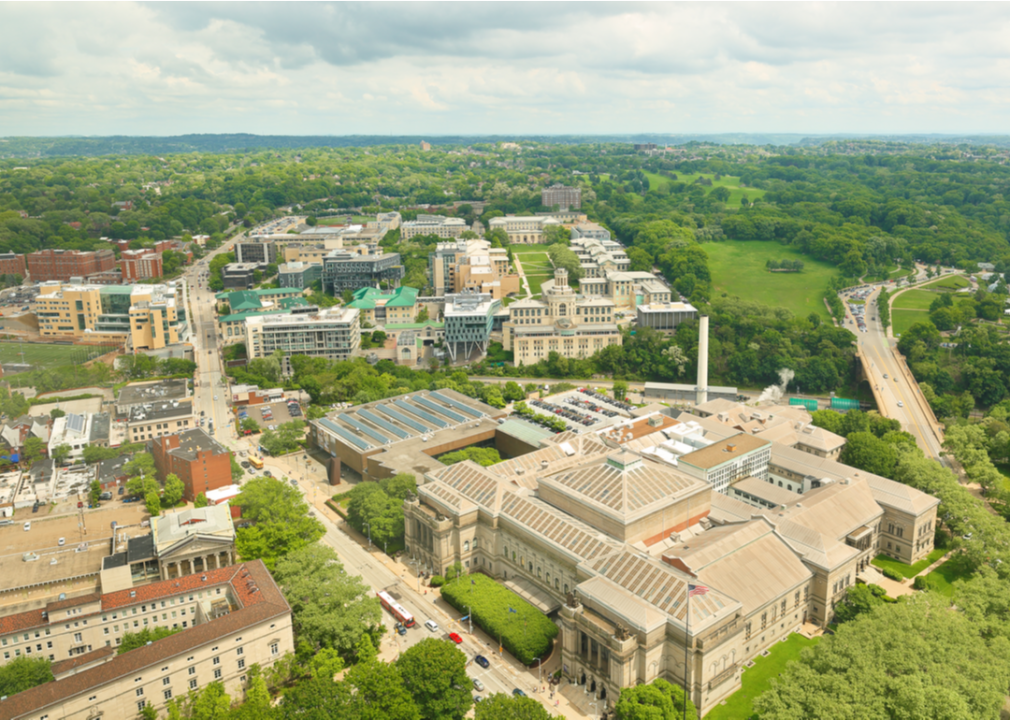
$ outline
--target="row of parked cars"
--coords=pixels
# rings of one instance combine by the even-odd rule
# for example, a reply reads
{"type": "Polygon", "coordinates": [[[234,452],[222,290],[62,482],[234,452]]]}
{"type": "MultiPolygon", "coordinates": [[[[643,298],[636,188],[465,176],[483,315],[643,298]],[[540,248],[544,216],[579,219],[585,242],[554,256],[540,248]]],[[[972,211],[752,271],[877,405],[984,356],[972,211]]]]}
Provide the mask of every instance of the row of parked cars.
{"type": "Polygon", "coordinates": [[[559,416],[571,422],[583,425],[588,427],[596,422],[594,418],[557,405],[540,400],[533,400],[529,403],[537,408],[545,411],[550,414],[559,416]]]}
{"type": "Polygon", "coordinates": [[[600,403],[605,403],[625,411],[629,412],[634,409],[634,406],[603,394],[589,388],[579,388],[579,392],[590,397],[600,403]]]}

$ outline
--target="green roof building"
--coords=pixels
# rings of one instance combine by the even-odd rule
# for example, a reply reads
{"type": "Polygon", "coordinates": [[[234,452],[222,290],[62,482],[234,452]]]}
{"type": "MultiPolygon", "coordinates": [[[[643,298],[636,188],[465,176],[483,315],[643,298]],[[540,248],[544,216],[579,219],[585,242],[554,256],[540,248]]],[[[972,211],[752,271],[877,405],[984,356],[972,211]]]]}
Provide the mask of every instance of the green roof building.
{"type": "Polygon", "coordinates": [[[353,301],[346,306],[360,310],[362,320],[375,324],[386,325],[391,323],[396,324],[405,324],[415,322],[418,310],[417,298],[418,292],[417,288],[403,286],[386,293],[371,287],[361,288],[353,293],[353,301]]]}

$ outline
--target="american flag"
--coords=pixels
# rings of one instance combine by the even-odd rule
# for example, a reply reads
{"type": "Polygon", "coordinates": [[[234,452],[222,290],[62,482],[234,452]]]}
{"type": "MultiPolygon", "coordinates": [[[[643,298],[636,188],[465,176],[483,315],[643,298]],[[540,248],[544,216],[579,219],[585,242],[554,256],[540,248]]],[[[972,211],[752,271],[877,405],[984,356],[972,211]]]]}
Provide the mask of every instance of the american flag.
{"type": "Polygon", "coordinates": [[[709,588],[705,586],[697,585],[689,585],[688,588],[689,592],[689,596],[694,596],[703,595],[709,592],[709,588]]]}

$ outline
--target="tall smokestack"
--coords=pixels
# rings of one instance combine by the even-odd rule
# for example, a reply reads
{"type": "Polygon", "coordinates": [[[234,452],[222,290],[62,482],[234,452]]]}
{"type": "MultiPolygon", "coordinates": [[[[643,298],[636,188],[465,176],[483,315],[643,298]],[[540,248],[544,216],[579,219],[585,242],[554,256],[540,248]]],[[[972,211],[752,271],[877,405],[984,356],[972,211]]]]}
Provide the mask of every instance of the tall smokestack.
{"type": "Polygon", "coordinates": [[[700,318],[699,333],[699,346],[698,363],[697,386],[697,404],[701,404],[707,402],[708,379],[708,343],[709,317],[703,314],[700,318]]]}

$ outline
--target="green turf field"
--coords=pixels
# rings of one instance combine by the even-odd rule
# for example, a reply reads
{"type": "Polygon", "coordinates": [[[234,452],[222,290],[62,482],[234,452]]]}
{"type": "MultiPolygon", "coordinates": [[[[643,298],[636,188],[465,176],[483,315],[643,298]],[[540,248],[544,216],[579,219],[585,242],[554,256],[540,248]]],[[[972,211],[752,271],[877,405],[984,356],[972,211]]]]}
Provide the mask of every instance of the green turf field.
{"type": "Polygon", "coordinates": [[[0,363],[19,363],[23,362],[45,368],[80,364],[112,350],[113,346],[83,346],[40,344],[9,342],[0,342],[0,363]],[[22,349],[24,351],[23,360],[21,353],[22,349]]]}
{"type": "Polygon", "coordinates": [[[905,332],[916,322],[929,322],[929,313],[923,310],[908,310],[892,309],[892,333],[896,336],[905,332]]]}
{"type": "Polygon", "coordinates": [[[927,310],[937,297],[937,293],[924,290],[915,289],[904,292],[896,297],[891,304],[892,309],[904,309],[927,310]]]}
{"type": "Polygon", "coordinates": [[[554,279],[552,275],[526,275],[527,279],[529,283],[531,294],[536,295],[541,292],[541,284],[545,281],[554,279]]]}
{"type": "MultiPolygon", "coordinates": [[[[742,197],[746,195],[752,201],[756,198],[764,196],[766,191],[754,188],[743,188],[739,187],[740,177],[723,175],[719,180],[715,180],[713,174],[704,174],[704,176],[713,180],[713,186],[705,186],[706,194],[716,187],[727,187],[732,192],[726,206],[731,207],[740,207],[742,197]]],[[[681,182],[689,185],[695,182],[702,174],[685,174],[677,173],[678,179],[674,181],[666,177],[653,173],[645,172],[650,184],[650,189],[664,189],[673,182],[681,182]]]]}
{"type": "Polygon", "coordinates": [[[773,242],[749,241],[726,241],[719,243],[706,243],[702,247],[709,256],[709,265],[715,290],[771,306],[785,307],[798,316],[805,317],[814,312],[824,320],[831,318],[822,300],[829,281],[837,272],[830,264],[812,259],[789,247],[773,242]],[[804,262],[805,270],[800,273],[771,273],[764,268],[768,259],[798,259],[804,262]]]}
{"type": "Polygon", "coordinates": [[[553,267],[550,262],[548,255],[545,253],[526,253],[519,258],[525,274],[534,274],[553,273],[553,267]]]}
{"type": "Polygon", "coordinates": [[[518,254],[522,256],[529,254],[541,254],[546,253],[548,246],[543,244],[533,244],[529,245],[521,244],[514,244],[510,246],[513,254],[518,254]]]}
{"type": "Polygon", "coordinates": [[[922,286],[934,289],[951,289],[955,290],[970,286],[970,281],[962,275],[952,275],[937,279],[922,286]]]}

